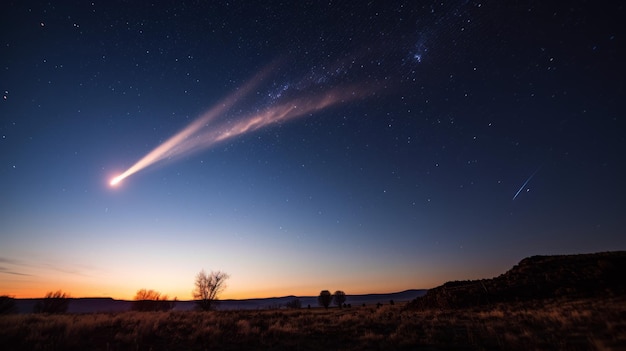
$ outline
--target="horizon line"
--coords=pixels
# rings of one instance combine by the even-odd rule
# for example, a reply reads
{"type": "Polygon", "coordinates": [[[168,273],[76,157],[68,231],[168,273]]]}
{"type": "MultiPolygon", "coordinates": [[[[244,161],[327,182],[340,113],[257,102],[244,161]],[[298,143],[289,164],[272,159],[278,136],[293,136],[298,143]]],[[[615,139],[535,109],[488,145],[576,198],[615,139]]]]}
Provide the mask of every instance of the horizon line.
{"type": "MultiPolygon", "coordinates": [[[[289,294],[291,295],[244,298],[233,298],[217,299],[217,301],[244,301],[253,300],[276,299],[293,297],[291,298],[315,298],[319,295],[297,295],[289,294]]],[[[399,294],[411,291],[426,291],[431,289],[423,288],[420,289],[415,288],[411,289],[407,289],[399,291],[376,293],[364,293],[346,294],[346,296],[357,296],[380,295],[388,295],[399,294]]],[[[69,296],[68,299],[108,299],[116,301],[128,301],[130,302],[138,300],[132,299],[120,299],[109,296],[85,296],[79,297],[69,296]]],[[[46,296],[36,297],[15,297],[8,294],[2,294],[1,296],[6,296],[14,299],[23,300],[31,300],[44,299],[46,296]]],[[[166,301],[191,302],[198,300],[190,299],[179,300],[175,297],[172,299],[163,300],[166,301]]]]}

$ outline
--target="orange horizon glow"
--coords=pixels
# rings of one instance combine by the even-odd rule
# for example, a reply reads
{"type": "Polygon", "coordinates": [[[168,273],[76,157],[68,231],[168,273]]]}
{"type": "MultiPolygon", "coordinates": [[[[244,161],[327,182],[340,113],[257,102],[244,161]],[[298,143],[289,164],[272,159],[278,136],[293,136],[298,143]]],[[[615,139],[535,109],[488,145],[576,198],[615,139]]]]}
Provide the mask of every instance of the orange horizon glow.
{"type": "MultiPolygon", "coordinates": [[[[352,290],[344,286],[322,286],[317,289],[311,288],[293,289],[295,290],[273,289],[235,290],[228,291],[228,287],[219,297],[219,300],[234,300],[257,299],[291,296],[317,296],[321,290],[328,290],[332,291],[339,290],[345,291],[347,295],[378,294],[383,294],[399,292],[411,289],[429,289],[442,283],[438,283],[431,286],[430,284],[426,287],[409,287],[405,285],[397,285],[396,288],[390,287],[375,289],[359,288],[352,290]]],[[[47,289],[43,288],[39,289],[20,289],[0,291],[0,296],[8,296],[19,299],[32,299],[43,298],[47,293],[52,292],[61,291],[67,294],[71,298],[111,298],[115,300],[133,300],[137,291],[144,288],[139,288],[131,290],[124,289],[118,292],[109,294],[95,293],[87,288],[81,288],[77,286],[72,289],[55,288],[47,289]]],[[[168,299],[172,300],[175,298],[181,301],[187,301],[194,300],[191,293],[192,285],[186,294],[179,294],[184,292],[175,288],[171,291],[152,289],[163,295],[167,295],[168,299]]],[[[144,289],[150,289],[148,286],[144,289]]]]}

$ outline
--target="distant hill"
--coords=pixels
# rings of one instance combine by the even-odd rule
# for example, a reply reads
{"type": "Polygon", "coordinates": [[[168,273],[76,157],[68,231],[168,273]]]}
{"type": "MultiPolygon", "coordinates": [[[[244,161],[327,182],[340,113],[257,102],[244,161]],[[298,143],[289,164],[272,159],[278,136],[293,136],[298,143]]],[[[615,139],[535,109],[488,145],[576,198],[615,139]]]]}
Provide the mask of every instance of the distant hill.
{"type": "Polygon", "coordinates": [[[618,251],[588,254],[568,255],[534,256],[523,259],[519,264],[500,276],[490,279],[448,282],[438,287],[428,290],[427,294],[412,301],[407,307],[415,309],[440,308],[453,308],[468,307],[493,303],[531,300],[536,299],[566,297],[596,297],[620,295],[626,293],[626,279],[623,278],[626,271],[626,251],[618,251]]]}
{"type": "MultiPolygon", "coordinates": [[[[300,297],[294,296],[288,296],[284,297],[238,300],[221,300],[218,308],[223,310],[242,309],[256,309],[279,308],[284,307],[287,303],[296,299],[300,300],[302,308],[305,308],[309,306],[314,307],[318,307],[317,296],[304,296],[300,297]]],[[[427,290],[412,289],[400,292],[383,294],[372,294],[348,295],[345,303],[354,306],[359,306],[363,304],[388,304],[392,300],[395,302],[407,302],[411,301],[417,297],[425,295],[427,290]]],[[[192,303],[191,308],[195,307],[192,301],[189,302],[192,303]]]]}
{"type": "MultiPolygon", "coordinates": [[[[291,296],[280,297],[236,300],[220,300],[218,306],[218,310],[246,310],[273,309],[284,308],[288,302],[298,299],[300,300],[302,308],[313,307],[318,307],[317,296],[305,296],[301,297],[291,296]]],[[[71,298],[68,309],[68,313],[77,313],[116,312],[129,311],[133,301],[121,300],[115,300],[111,298],[71,298]]],[[[426,290],[407,290],[402,292],[382,294],[347,295],[346,303],[355,306],[375,304],[387,304],[391,301],[398,302],[409,302],[417,297],[426,294],[426,290]]],[[[40,299],[15,299],[18,313],[32,313],[35,305],[40,299]]],[[[195,301],[177,301],[174,306],[174,310],[181,311],[193,310],[195,307],[195,301]]]]}
{"type": "MultiPolygon", "coordinates": [[[[130,310],[132,301],[116,300],[109,298],[70,298],[70,302],[68,306],[68,313],[81,313],[104,312],[118,312],[130,310]]],[[[15,299],[16,306],[19,313],[32,313],[35,305],[40,299],[32,298],[34,299],[15,299]]]]}

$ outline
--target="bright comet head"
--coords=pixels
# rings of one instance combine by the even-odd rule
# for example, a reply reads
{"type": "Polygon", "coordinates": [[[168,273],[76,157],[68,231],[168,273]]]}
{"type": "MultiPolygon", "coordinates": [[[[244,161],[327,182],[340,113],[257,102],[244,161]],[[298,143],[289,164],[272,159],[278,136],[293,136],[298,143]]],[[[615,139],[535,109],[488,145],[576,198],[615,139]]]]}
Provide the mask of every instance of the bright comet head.
{"type": "Polygon", "coordinates": [[[123,178],[123,176],[121,175],[116,177],[115,177],[110,181],[110,185],[112,186],[116,186],[123,178]]]}

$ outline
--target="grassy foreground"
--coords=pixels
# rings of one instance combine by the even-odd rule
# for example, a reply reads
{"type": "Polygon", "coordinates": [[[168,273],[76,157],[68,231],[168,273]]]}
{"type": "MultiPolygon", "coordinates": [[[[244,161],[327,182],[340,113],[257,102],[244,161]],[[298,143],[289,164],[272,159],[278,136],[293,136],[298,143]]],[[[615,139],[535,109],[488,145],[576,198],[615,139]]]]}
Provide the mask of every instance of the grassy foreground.
{"type": "Polygon", "coordinates": [[[604,299],[541,300],[502,304],[460,309],[415,311],[398,304],[379,307],[371,306],[336,309],[188,312],[128,312],[113,314],[43,315],[9,315],[0,317],[0,344],[10,350],[239,350],[249,349],[280,350],[374,350],[382,349],[421,350],[453,349],[458,350],[626,350],[626,297],[613,297],[604,299]]]}

